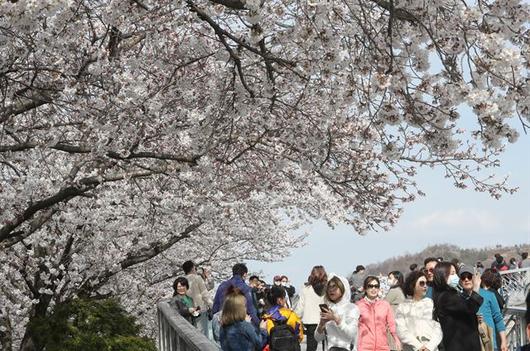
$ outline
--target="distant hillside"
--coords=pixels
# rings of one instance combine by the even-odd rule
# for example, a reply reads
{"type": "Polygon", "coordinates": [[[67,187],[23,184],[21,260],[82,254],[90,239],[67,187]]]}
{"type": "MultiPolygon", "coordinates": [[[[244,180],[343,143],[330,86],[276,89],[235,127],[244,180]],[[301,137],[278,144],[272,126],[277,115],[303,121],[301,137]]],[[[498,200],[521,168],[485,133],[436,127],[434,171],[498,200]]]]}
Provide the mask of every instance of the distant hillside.
{"type": "Polygon", "coordinates": [[[530,244],[524,244],[512,246],[499,246],[493,247],[468,249],[460,248],[454,245],[446,244],[440,244],[438,245],[430,246],[420,252],[412,254],[408,254],[391,258],[380,263],[372,264],[366,266],[368,272],[374,274],[382,273],[384,275],[393,270],[398,270],[405,274],[409,273],[409,267],[413,262],[422,268],[424,259],[428,257],[443,257],[445,261],[449,261],[455,258],[466,264],[473,265],[478,261],[482,262],[485,268],[489,268],[494,259],[495,253],[500,253],[508,263],[510,258],[513,257],[520,261],[520,252],[530,252],[530,244]]]}

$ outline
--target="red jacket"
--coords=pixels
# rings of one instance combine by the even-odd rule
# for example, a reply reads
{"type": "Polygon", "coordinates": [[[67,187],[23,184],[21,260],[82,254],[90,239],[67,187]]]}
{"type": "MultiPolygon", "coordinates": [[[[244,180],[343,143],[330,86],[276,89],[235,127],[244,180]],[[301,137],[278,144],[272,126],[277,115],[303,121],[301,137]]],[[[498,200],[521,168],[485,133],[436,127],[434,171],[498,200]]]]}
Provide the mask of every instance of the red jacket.
{"type": "Polygon", "coordinates": [[[357,351],[389,351],[389,347],[387,337],[387,330],[390,332],[396,342],[396,345],[401,345],[397,336],[395,322],[392,310],[390,304],[384,300],[377,300],[373,302],[368,301],[366,297],[356,303],[360,311],[360,315],[358,327],[358,346],[357,351]]]}

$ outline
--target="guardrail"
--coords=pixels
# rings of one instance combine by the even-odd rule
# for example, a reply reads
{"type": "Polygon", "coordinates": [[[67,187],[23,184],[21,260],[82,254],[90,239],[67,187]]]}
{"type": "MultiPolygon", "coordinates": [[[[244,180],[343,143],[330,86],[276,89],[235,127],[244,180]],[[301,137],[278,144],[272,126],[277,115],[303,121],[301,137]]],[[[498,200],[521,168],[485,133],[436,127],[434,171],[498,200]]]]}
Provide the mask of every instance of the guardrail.
{"type": "Polygon", "coordinates": [[[507,339],[508,349],[513,351],[518,350],[523,345],[527,344],[528,340],[526,332],[526,326],[525,313],[526,309],[507,308],[504,312],[506,328],[506,333],[507,339]]]}
{"type": "Polygon", "coordinates": [[[165,300],[157,303],[158,317],[159,341],[159,351],[219,351],[220,348],[186,320],[169,304],[169,300],[165,300]]]}
{"type": "Polygon", "coordinates": [[[503,283],[501,292],[506,302],[506,307],[504,311],[505,323],[507,328],[506,332],[509,350],[518,350],[519,347],[529,342],[526,332],[526,322],[525,318],[526,304],[525,300],[530,288],[530,268],[517,269],[499,272],[503,283]]]}

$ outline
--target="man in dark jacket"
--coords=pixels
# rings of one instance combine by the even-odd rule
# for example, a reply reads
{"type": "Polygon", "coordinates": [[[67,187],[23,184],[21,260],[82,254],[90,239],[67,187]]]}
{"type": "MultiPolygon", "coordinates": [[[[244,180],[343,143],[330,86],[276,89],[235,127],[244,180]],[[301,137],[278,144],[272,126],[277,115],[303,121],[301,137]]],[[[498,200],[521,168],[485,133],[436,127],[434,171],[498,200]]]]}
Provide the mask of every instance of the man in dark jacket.
{"type": "Polygon", "coordinates": [[[232,267],[233,276],[232,278],[221,283],[216,292],[212,309],[212,313],[214,314],[220,311],[224,302],[228,288],[232,286],[240,290],[244,294],[246,301],[247,314],[251,316],[252,322],[257,328],[259,325],[259,321],[256,309],[254,306],[251,289],[245,282],[248,273],[248,269],[244,263],[237,263],[232,267]]]}

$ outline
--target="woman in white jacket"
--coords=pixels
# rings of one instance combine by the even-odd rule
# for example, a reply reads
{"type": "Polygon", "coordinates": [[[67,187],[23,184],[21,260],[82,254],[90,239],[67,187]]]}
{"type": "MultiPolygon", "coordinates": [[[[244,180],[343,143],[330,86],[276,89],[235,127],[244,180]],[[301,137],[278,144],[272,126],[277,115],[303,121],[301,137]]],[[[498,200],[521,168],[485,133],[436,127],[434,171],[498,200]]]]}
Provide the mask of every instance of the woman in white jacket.
{"type": "Polygon", "coordinates": [[[327,281],[327,274],[323,266],[313,266],[310,276],[308,277],[308,281],[300,291],[298,301],[295,307],[294,312],[301,318],[305,331],[307,343],[307,351],[317,351],[318,343],[314,337],[314,333],[320,320],[320,310],[319,305],[324,303],[324,298],[327,281]]]}
{"type": "Polygon", "coordinates": [[[410,351],[414,350],[427,351],[437,351],[443,336],[441,327],[438,322],[433,320],[433,301],[429,298],[424,298],[427,291],[427,278],[423,272],[415,271],[408,275],[404,284],[404,292],[409,298],[397,307],[395,320],[397,328],[397,332],[403,347],[403,351],[410,351]]]}
{"type": "Polygon", "coordinates": [[[326,340],[327,350],[341,351],[339,350],[349,351],[351,344],[356,345],[356,340],[360,313],[357,306],[350,302],[351,293],[348,281],[344,278],[331,274],[326,289],[325,299],[327,303],[327,308],[323,307],[320,316],[320,321],[315,331],[315,340],[318,342],[326,340]]]}

